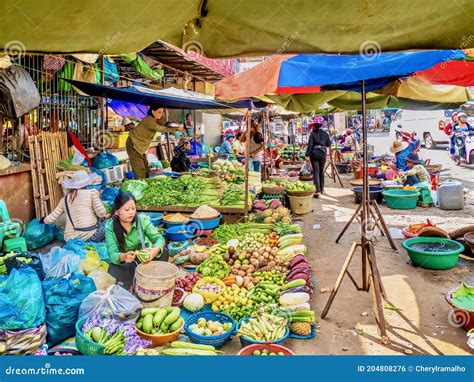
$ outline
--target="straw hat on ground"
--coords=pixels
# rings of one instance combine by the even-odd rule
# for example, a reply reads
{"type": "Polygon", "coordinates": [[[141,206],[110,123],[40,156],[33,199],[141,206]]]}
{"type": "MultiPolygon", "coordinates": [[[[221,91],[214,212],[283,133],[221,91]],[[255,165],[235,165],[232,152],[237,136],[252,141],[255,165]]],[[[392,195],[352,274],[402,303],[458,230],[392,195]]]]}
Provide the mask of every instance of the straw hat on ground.
{"type": "Polygon", "coordinates": [[[407,148],[409,144],[407,142],[401,141],[394,141],[392,146],[390,149],[391,152],[395,154],[406,149],[407,148]]]}

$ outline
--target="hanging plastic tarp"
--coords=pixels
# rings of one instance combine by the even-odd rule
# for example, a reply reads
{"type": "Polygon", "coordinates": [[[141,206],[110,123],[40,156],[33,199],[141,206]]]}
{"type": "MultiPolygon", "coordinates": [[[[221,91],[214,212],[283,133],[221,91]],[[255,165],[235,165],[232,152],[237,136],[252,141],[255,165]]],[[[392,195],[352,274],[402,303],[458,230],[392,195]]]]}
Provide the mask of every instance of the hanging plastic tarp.
{"type": "Polygon", "coordinates": [[[118,69],[118,65],[114,62],[112,58],[106,57],[104,59],[104,80],[107,82],[114,83],[118,82],[120,78],[118,69]]]}
{"type": "Polygon", "coordinates": [[[148,109],[147,106],[134,103],[127,102],[115,100],[110,100],[108,106],[112,108],[114,112],[123,118],[134,118],[140,120],[144,118],[147,114],[148,109]]]}
{"type": "Polygon", "coordinates": [[[127,63],[131,64],[134,69],[145,78],[154,81],[159,81],[163,77],[164,73],[163,69],[159,70],[155,70],[150,67],[141,56],[140,54],[124,54],[121,56],[127,63]]]}

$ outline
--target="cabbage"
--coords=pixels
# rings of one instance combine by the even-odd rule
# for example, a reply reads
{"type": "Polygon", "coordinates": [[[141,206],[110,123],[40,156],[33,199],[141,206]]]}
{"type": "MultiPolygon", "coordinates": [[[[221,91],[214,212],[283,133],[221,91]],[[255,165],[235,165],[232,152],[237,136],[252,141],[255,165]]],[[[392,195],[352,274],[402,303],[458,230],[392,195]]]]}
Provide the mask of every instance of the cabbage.
{"type": "Polygon", "coordinates": [[[205,304],[205,303],[204,299],[202,295],[197,293],[191,293],[186,296],[183,302],[183,307],[189,311],[192,312],[196,312],[203,308],[205,304]]]}

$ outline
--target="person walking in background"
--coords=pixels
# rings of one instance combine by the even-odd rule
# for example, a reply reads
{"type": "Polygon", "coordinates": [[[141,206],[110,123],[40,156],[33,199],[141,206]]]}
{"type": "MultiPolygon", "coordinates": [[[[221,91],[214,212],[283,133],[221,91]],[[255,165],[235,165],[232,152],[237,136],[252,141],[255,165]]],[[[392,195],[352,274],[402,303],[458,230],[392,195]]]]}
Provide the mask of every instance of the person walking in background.
{"type": "Polygon", "coordinates": [[[331,144],[330,138],[327,132],[322,129],[324,122],[323,117],[315,117],[312,124],[308,127],[313,128],[308,140],[306,155],[306,160],[310,161],[313,169],[313,180],[316,190],[314,196],[315,198],[319,198],[320,194],[324,192],[324,171],[327,153],[327,149],[331,144]]]}
{"type": "Polygon", "coordinates": [[[288,123],[287,121],[283,121],[282,130],[282,135],[283,143],[288,144],[289,144],[289,128],[288,123]]]}

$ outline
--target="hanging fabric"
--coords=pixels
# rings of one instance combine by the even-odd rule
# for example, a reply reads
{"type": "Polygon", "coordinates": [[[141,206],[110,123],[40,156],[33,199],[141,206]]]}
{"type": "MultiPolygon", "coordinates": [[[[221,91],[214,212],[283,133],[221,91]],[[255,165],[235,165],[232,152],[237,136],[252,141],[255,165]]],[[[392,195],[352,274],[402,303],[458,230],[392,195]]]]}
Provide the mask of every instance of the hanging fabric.
{"type": "Polygon", "coordinates": [[[134,69],[140,74],[144,77],[153,81],[158,81],[163,77],[164,73],[164,69],[154,70],[149,67],[142,57],[138,53],[134,58],[134,54],[125,54],[121,56],[127,63],[131,64],[134,69]]]}
{"type": "Polygon", "coordinates": [[[68,92],[72,90],[72,86],[70,82],[64,80],[69,80],[73,79],[74,67],[74,63],[68,61],[64,64],[63,68],[59,74],[58,72],[58,78],[60,78],[59,83],[59,89],[65,92],[68,92]]]}
{"type": "MultiPolygon", "coordinates": [[[[78,61],[75,65],[73,77],[74,80],[91,83],[97,84],[97,72],[94,66],[84,65],[82,62],[78,61]]],[[[73,88],[78,94],[82,95],[87,96],[87,94],[81,91],[76,87],[73,88]]]]}
{"type": "Polygon", "coordinates": [[[65,62],[65,60],[63,56],[46,55],[43,59],[43,67],[45,74],[46,79],[50,81],[54,78],[55,73],[59,71],[64,66],[65,62]]]}

